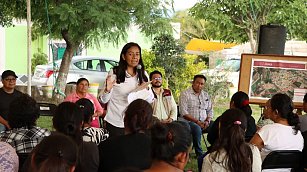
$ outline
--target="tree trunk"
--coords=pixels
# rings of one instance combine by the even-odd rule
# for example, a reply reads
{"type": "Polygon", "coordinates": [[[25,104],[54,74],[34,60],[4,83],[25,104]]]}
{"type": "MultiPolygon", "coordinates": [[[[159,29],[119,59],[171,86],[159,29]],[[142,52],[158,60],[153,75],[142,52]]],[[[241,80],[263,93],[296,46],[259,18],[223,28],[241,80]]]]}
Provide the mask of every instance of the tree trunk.
{"type": "Polygon", "coordinates": [[[68,30],[62,30],[61,33],[66,43],[66,47],[62,60],[58,74],[57,78],[56,79],[55,88],[53,94],[53,100],[58,100],[58,102],[62,102],[65,96],[65,91],[67,76],[69,69],[70,64],[73,56],[77,49],[78,45],[78,44],[73,42],[69,37],[68,30]]]}
{"type": "Polygon", "coordinates": [[[252,52],[253,53],[255,54],[257,51],[257,47],[255,46],[257,46],[255,37],[257,37],[253,34],[255,33],[253,29],[251,28],[247,30],[247,33],[249,40],[252,52]]]}
{"type": "Polygon", "coordinates": [[[168,77],[165,78],[166,87],[168,90],[169,86],[169,81],[168,77]]]}

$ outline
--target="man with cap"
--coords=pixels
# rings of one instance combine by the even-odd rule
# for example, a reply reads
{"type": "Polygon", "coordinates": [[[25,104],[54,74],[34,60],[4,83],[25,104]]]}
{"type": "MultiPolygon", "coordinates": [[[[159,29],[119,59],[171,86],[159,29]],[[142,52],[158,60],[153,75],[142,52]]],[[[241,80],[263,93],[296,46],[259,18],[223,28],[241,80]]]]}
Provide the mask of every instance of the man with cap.
{"type": "Polygon", "coordinates": [[[16,83],[16,78],[18,78],[14,71],[8,70],[7,70],[3,72],[1,76],[2,79],[1,79],[3,86],[4,87],[0,88],[0,131],[5,131],[5,128],[10,128],[8,124],[7,119],[10,104],[13,100],[23,94],[19,91],[15,89],[16,83]]]}

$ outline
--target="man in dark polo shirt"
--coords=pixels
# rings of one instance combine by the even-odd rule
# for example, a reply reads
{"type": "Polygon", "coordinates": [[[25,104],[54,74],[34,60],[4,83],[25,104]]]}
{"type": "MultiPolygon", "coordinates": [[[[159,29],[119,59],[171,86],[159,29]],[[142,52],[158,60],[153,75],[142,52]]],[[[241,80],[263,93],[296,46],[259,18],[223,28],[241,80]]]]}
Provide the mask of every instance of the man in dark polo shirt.
{"type": "Polygon", "coordinates": [[[10,128],[7,121],[8,112],[10,103],[16,98],[22,94],[20,91],[16,90],[15,91],[16,82],[16,78],[18,78],[14,71],[8,70],[7,70],[3,72],[1,76],[2,79],[1,79],[3,86],[4,87],[0,88],[0,131],[5,131],[6,127],[8,129],[10,128]]]}

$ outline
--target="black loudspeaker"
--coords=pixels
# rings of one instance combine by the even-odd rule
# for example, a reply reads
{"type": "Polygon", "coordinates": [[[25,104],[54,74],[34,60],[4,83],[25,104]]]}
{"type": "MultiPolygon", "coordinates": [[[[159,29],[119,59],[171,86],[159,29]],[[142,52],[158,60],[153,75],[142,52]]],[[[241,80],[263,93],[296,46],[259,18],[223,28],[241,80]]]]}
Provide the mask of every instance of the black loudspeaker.
{"type": "Polygon", "coordinates": [[[280,25],[261,25],[260,28],[258,40],[258,54],[274,54],[283,55],[284,53],[286,38],[286,29],[284,26],[280,25]]]}

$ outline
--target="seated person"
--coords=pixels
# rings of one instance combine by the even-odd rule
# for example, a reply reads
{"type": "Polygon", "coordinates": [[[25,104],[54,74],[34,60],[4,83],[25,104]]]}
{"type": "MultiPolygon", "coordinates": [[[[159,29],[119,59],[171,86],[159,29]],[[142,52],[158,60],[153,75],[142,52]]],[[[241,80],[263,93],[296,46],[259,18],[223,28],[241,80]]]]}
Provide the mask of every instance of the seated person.
{"type": "Polygon", "coordinates": [[[10,103],[15,99],[19,97],[22,93],[19,91],[15,89],[16,85],[16,79],[18,78],[14,71],[9,70],[5,70],[2,74],[1,77],[1,81],[3,86],[0,89],[0,131],[5,131],[6,129],[10,129],[10,126],[9,126],[7,121],[9,108],[10,103]]]}
{"type": "Polygon", "coordinates": [[[212,103],[209,94],[203,90],[207,80],[204,75],[195,75],[193,79],[192,86],[186,90],[182,91],[179,98],[179,110],[180,116],[179,120],[185,120],[189,125],[193,140],[193,146],[195,150],[196,157],[200,157],[204,154],[201,146],[202,132],[210,132],[213,122],[211,121],[213,117],[213,112],[212,103]]]}
{"type": "Polygon", "coordinates": [[[236,109],[228,109],[220,116],[219,125],[219,133],[218,138],[212,148],[211,153],[207,154],[204,159],[201,172],[211,172],[215,171],[224,172],[248,172],[246,171],[261,172],[261,159],[259,151],[256,146],[254,146],[245,142],[245,133],[247,126],[247,118],[243,111],[236,109]]]}
{"type": "Polygon", "coordinates": [[[258,147],[261,152],[262,161],[271,151],[278,150],[297,150],[302,151],[304,145],[304,141],[301,133],[299,129],[299,120],[297,115],[293,113],[293,103],[290,97],[285,94],[278,93],[273,96],[268,107],[269,118],[275,123],[263,126],[253,137],[250,142],[258,147]]]}
{"type": "Polygon", "coordinates": [[[75,169],[78,157],[78,148],[75,142],[69,137],[59,133],[56,133],[44,138],[34,149],[31,154],[31,162],[29,167],[29,171],[39,171],[43,172],[52,171],[72,172],[76,170],[75,169]]]}
{"type": "MultiPolygon", "coordinates": [[[[236,108],[242,110],[246,116],[247,120],[247,128],[245,133],[245,137],[246,141],[249,141],[253,135],[254,135],[257,130],[255,122],[255,120],[252,116],[252,110],[249,104],[249,99],[248,95],[244,92],[240,91],[238,91],[231,97],[230,106],[230,108],[236,108]]],[[[212,128],[211,129],[208,134],[207,139],[212,146],[217,139],[218,137],[218,128],[220,117],[218,117],[213,124],[212,128]]]]}
{"type": "Polygon", "coordinates": [[[165,172],[174,171],[178,171],[183,170],[189,159],[189,154],[192,148],[192,137],[190,133],[188,124],[179,121],[169,123],[158,123],[154,125],[151,129],[151,137],[152,141],[151,148],[153,162],[150,168],[143,172],[156,172],[167,171],[165,172]]]}
{"type": "Polygon", "coordinates": [[[83,114],[83,123],[82,127],[83,141],[89,142],[93,142],[97,144],[97,145],[102,141],[106,140],[109,136],[109,135],[108,131],[103,128],[101,128],[91,127],[90,124],[92,120],[92,116],[94,113],[94,106],[92,102],[88,99],[84,98],[80,98],[76,103],[81,109],[81,110],[83,114]]]}
{"type": "Polygon", "coordinates": [[[22,94],[18,99],[14,99],[11,103],[9,107],[8,122],[11,130],[0,133],[0,140],[8,143],[15,149],[17,153],[30,153],[35,146],[46,136],[50,136],[50,131],[36,126],[36,121],[39,117],[39,107],[35,100],[26,94],[22,94]]]}
{"type": "Polygon", "coordinates": [[[274,123],[269,117],[268,109],[271,99],[267,100],[266,104],[265,104],[262,116],[260,118],[257,123],[257,128],[258,130],[265,125],[269,124],[273,124],[274,123]]]}
{"type": "Polygon", "coordinates": [[[92,94],[88,93],[89,83],[89,81],[85,78],[79,78],[76,85],[76,91],[73,93],[67,96],[64,101],[67,101],[75,103],[78,100],[82,98],[86,98],[90,100],[94,105],[95,112],[92,117],[93,119],[90,126],[98,128],[100,127],[99,122],[99,116],[102,116],[104,111],[97,98],[92,94]]]}
{"type": "Polygon", "coordinates": [[[7,143],[3,142],[0,142],[0,158],[1,156],[0,165],[0,171],[3,172],[18,172],[19,166],[19,162],[18,157],[15,150],[12,146],[7,143]]]}
{"type": "Polygon", "coordinates": [[[301,167],[305,170],[303,171],[307,171],[307,131],[303,132],[302,131],[302,135],[304,139],[304,147],[302,153],[303,151],[303,159],[301,165],[301,167]]]}
{"type": "Polygon", "coordinates": [[[66,135],[73,139],[78,146],[79,154],[78,160],[76,166],[76,171],[84,171],[95,172],[98,170],[99,160],[98,148],[96,144],[92,142],[84,142],[82,138],[82,134],[81,129],[83,118],[82,112],[78,105],[74,103],[70,102],[62,102],[57,108],[53,117],[53,126],[56,131],[66,135]]]}
{"type": "Polygon", "coordinates": [[[125,167],[134,167],[140,169],[145,169],[149,168],[151,163],[150,152],[150,137],[145,134],[146,131],[149,127],[152,120],[152,116],[153,112],[151,105],[146,101],[142,99],[136,99],[128,105],[127,110],[126,108],[124,119],[125,135],[122,135],[110,138],[100,144],[99,145],[99,154],[100,158],[99,171],[103,171],[112,172],[118,169],[125,167]]]}
{"type": "MultiPolygon", "coordinates": [[[[303,115],[300,115],[299,117],[300,123],[300,125],[301,129],[300,127],[301,132],[303,132],[307,131],[307,114],[303,115]]],[[[306,114],[307,112],[307,93],[306,93],[303,99],[303,110],[306,114]]]]}
{"type": "Polygon", "coordinates": [[[150,77],[152,88],[153,93],[155,98],[152,104],[153,110],[153,116],[160,120],[161,122],[168,123],[173,121],[177,119],[177,105],[171,92],[171,90],[163,88],[162,85],[162,73],[156,70],[150,73],[150,77]]]}

